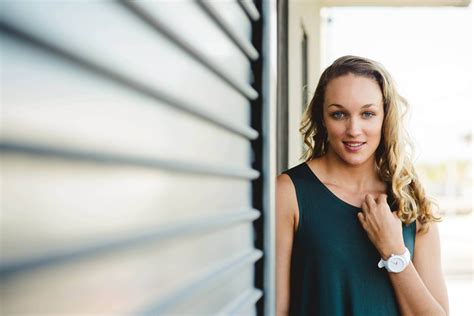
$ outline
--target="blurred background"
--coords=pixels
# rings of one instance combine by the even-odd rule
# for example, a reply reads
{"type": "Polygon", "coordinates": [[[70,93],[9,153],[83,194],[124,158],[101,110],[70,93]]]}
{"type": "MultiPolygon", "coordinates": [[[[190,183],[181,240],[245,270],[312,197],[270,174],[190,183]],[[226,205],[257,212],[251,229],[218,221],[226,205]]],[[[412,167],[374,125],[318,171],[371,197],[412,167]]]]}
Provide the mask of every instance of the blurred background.
{"type": "Polygon", "coordinates": [[[415,145],[415,164],[427,191],[439,205],[444,220],[440,225],[444,270],[450,295],[451,315],[474,315],[473,302],[472,224],[473,8],[470,0],[285,0],[271,1],[229,0],[197,1],[188,0],[92,1],[0,0],[1,97],[0,144],[0,311],[2,315],[23,314],[274,315],[274,176],[298,163],[304,146],[298,130],[302,114],[324,68],[341,55],[353,54],[373,58],[386,66],[411,106],[408,128],[415,145]]]}

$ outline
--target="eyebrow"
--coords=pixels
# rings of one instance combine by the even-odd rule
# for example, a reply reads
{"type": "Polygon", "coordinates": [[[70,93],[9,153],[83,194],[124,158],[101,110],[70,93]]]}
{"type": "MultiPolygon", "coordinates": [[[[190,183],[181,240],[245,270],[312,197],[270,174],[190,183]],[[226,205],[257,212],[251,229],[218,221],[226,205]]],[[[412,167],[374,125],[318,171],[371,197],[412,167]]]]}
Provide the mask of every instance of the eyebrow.
{"type": "MultiPolygon", "coordinates": [[[[340,108],[344,108],[345,107],[339,104],[333,103],[332,105],[331,103],[328,107],[328,108],[332,106],[335,106],[340,108]]],[[[373,106],[375,106],[375,104],[371,103],[370,104],[366,104],[361,107],[363,108],[367,108],[373,106]]]]}

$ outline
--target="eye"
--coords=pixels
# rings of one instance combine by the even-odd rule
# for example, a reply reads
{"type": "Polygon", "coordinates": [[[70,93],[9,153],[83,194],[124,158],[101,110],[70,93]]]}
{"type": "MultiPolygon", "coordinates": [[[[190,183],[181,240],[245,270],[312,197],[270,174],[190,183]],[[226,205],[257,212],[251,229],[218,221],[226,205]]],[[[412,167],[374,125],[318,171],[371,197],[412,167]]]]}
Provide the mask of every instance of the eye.
{"type": "Polygon", "coordinates": [[[375,113],[371,112],[366,112],[362,113],[362,117],[365,119],[368,119],[373,117],[374,115],[375,117],[375,113]]]}
{"type": "Polygon", "coordinates": [[[338,120],[342,119],[344,117],[344,113],[340,111],[337,111],[332,113],[331,112],[330,116],[335,119],[338,120]]]}

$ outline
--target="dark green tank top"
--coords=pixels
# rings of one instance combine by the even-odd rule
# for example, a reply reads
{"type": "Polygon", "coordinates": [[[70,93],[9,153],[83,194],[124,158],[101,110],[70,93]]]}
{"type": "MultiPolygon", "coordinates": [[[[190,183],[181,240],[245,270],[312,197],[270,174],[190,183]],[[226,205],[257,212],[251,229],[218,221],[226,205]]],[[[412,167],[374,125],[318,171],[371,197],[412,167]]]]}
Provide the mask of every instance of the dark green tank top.
{"type": "MultiPolygon", "coordinates": [[[[399,314],[396,298],[387,271],[376,267],[381,256],[368,238],[356,215],[361,209],[345,202],[332,193],[317,177],[305,162],[286,171],[295,186],[299,210],[299,224],[294,237],[291,262],[290,289],[290,316],[325,315],[336,316],[341,315],[386,316],[399,314]]],[[[405,245],[413,256],[416,228],[415,222],[407,226],[402,224],[405,245]]]]}

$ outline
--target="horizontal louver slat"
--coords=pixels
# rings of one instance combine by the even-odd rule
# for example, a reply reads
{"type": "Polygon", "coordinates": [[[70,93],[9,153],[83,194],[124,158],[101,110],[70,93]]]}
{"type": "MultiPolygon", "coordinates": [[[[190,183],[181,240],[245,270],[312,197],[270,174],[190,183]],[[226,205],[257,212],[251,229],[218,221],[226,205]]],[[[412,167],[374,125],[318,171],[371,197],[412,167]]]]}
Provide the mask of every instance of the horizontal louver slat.
{"type": "Polygon", "coordinates": [[[262,256],[262,251],[254,249],[254,222],[261,213],[252,207],[252,181],[261,175],[250,167],[254,159],[250,141],[259,138],[259,132],[250,127],[250,101],[259,97],[252,85],[251,60],[256,60],[260,53],[251,45],[252,23],[245,17],[253,10],[239,8],[238,2],[202,4],[191,1],[80,2],[65,1],[19,2],[3,1],[0,16],[0,39],[2,47],[2,121],[0,141],[0,154],[2,173],[2,258],[0,264],[2,311],[9,313],[186,313],[216,314],[224,309],[253,314],[262,292],[254,289],[254,265],[262,256]]]}
{"type": "Polygon", "coordinates": [[[245,252],[220,263],[218,267],[214,267],[207,272],[195,279],[190,284],[167,297],[162,298],[159,302],[141,311],[139,314],[150,315],[159,315],[169,310],[185,298],[193,294],[200,289],[206,287],[210,282],[214,282],[224,275],[235,273],[247,265],[252,264],[262,257],[263,253],[258,250],[253,250],[251,251],[245,252]]]}
{"type": "Polygon", "coordinates": [[[221,68],[222,67],[215,63],[210,59],[203,55],[196,49],[185,41],[181,39],[182,38],[165,25],[161,23],[145,10],[138,4],[130,1],[120,1],[122,3],[140,18],[154,29],[178,46],[190,56],[202,64],[228,84],[249,99],[254,100],[258,97],[258,92],[249,85],[237,81],[221,68]]]}
{"type": "Polygon", "coordinates": [[[197,2],[210,17],[214,21],[236,46],[247,56],[252,60],[258,59],[259,55],[257,50],[253,46],[250,41],[241,38],[223,18],[219,14],[213,7],[211,3],[204,1],[200,0],[197,2]]]}
{"type": "MultiPolygon", "coordinates": [[[[183,300],[190,299],[199,292],[222,282],[229,282],[235,277],[239,278],[241,271],[253,271],[252,265],[261,255],[260,251],[252,250],[252,241],[250,234],[253,225],[243,224],[233,228],[200,235],[190,239],[186,238],[170,243],[147,243],[137,247],[98,254],[93,257],[74,261],[51,267],[45,267],[9,278],[3,278],[0,287],[2,298],[2,312],[9,314],[13,312],[35,314],[40,312],[49,314],[82,313],[117,313],[121,314],[146,310],[150,307],[159,307],[158,302],[166,303],[168,309],[173,308],[183,300]]],[[[212,300],[208,300],[209,307],[217,307],[212,300]]]]}
{"type": "Polygon", "coordinates": [[[252,0],[237,0],[239,4],[241,7],[249,17],[251,20],[256,21],[260,18],[260,14],[258,10],[255,6],[252,0]]]}
{"type": "Polygon", "coordinates": [[[247,126],[236,124],[232,121],[220,117],[208,111],[185,100],[181,99],[177,96],[173,96],[159,89],[152,88],[148,85],[137,82],[121,75],[113,70],[109,69],[68,51],[37,38],[27,33],[21,31],[7,24],[0,22],[0,31],[4,32],[7,36],[12,36],[33,45],[38,48],[45,50],[59,57],[97,74],[100,76],[147,96],[184,111],[229,131],[250,139],[256,139],[259,133],[247,126]]]}

